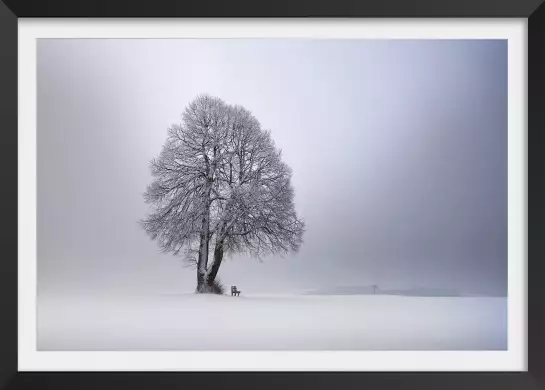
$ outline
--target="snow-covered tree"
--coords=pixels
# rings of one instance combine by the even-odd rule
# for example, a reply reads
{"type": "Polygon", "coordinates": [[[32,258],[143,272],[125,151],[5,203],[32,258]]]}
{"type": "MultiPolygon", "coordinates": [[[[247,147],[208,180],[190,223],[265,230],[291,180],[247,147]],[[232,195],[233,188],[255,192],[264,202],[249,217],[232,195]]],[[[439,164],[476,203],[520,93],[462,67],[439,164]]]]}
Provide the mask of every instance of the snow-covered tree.
{"type": "Polygon", "coordinates": [[[177,254],[182,250],[194,260],[197,270],[197,292],[210,292],[225,253],[248,252],[257,256],[268,253],[285,253],[291,250],[299,250],[305,225],[297,216],[293,204],[294,193],[291,183],[291,170],[281,159],[281,153],[275,146],[269,132],[262,130],[258,121],[249,111],[239,106],[229,106],[220,99],[206,95],[200,95],[184,111],[181,124],[169,128],[167,140],[158,158],[151,161],[151,171],[154,179],[144,194],[146,200],[155,210],[140,223],[152,239],[156,240],[163,251],[177,254]],[[209,248],[212,242],[214,246],[214,261],[208,266],[209,248]]]}

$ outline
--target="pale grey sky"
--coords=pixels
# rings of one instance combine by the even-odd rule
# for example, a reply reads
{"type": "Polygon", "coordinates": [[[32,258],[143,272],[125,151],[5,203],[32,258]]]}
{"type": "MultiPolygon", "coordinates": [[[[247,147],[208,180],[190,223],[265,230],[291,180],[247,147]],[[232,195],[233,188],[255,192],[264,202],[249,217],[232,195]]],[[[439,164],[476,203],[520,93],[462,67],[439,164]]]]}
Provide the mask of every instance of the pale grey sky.
{"type": "Polygon", "coordinates": [[[264,264],[251,259],[234,258],[221,266],[220,280],[249,291],[296,291],[327,286],[376,284],[393,288],[424,286],[505,295],[507,282],[507,41],[381,40],[93,40],[40,40],[38,46],[38,275],[40,292],[79,293],[175,293],[195,289],[195,272],[184,268],[180,259],[161,253],[136,223],[148,211],[141,195],[151,180],[147,162],[161,151],[170,123],[177,122],[185,105],[199,93],[208,93],[250,109],[284,151],[284,160],[292,167],[297,209],[308,226],[301,253],[283,258],[267,258],[264,264]]]}

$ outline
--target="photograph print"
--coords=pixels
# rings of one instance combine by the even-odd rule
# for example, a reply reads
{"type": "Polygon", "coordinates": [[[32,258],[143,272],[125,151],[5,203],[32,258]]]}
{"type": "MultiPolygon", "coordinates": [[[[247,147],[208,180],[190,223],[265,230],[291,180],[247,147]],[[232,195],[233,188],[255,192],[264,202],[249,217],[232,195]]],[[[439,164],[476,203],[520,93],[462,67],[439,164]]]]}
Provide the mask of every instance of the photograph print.
{"type": "Polygon", "coordinates": [[[507,40],[472,39],[38,39],[37,48],[37,347],[38,351],[342,351],[507,350],[507,40]]]}

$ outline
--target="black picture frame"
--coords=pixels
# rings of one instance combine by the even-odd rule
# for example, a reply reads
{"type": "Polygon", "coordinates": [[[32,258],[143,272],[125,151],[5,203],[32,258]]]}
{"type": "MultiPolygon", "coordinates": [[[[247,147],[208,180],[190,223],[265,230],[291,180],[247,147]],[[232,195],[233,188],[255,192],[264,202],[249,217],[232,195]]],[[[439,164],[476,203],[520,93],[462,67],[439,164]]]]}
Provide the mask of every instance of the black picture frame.
{"type": "Polygon", "coordinates": [[[454,2],[431,0],[387,0],[368,2],[356,0],[287,0],[264,2],[249,0],[233,0],[228,2],[220,0],[196,1],[156,0],[151,2],[111,0],[85,1],[4,0],[0,4],[0,96],[1,192],[2,233],[0,239],[0,389],[122,389],[226,388],[285,387],[324,389],[344,388],[393,389],[512,389],[525,390],[545,388],[545,340],[544,336],[545,270],[545,148],[545,7],[542,0],[459,0],[454,2]],[[17,357],[17,301],[18,249],[17,133],[18,113],[17,109],[18,19],[25,17],[352,17],[463,17],[526,18],[528,23],[528,188],[528,372],[308,372],[122,372],[18,372],[17,357]]]}

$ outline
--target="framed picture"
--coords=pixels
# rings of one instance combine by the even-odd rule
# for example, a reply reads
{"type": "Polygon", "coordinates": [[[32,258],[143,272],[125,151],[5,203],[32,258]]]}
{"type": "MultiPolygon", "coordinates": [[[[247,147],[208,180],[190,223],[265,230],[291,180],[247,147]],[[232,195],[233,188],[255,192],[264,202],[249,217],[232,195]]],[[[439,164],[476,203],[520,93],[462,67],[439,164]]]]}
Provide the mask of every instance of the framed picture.
{"type": "Polygon", "coordinates": [[[0,116],[3,127],[3,177],[4,255],[0,265],[0,387],[8,389],[63,388],[136,388],[288,386],[331,388],[381,388],[539,389],[545,385],[543,282],[544,189],[545,9],[540,0],[448,2],[278,2],[260,4],[245,0],[228,3],[158,1],[152,3],[3,1],[0,5],[0,116]]]}

